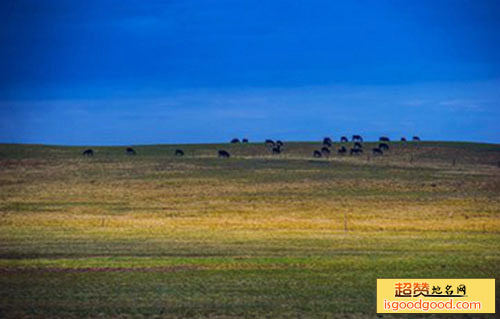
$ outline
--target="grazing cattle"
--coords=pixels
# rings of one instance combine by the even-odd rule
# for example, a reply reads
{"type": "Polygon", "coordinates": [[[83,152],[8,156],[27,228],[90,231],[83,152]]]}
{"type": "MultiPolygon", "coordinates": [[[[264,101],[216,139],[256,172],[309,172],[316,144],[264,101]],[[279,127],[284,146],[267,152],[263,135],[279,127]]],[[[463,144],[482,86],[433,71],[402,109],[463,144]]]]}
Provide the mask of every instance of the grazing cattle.
{"type": "Polygon", "coordinates": [[[93,156],[94,154],[94,153],[92,149],[89,149],[85,150],[82,154],[85,156],[93,156]]]}
{"type": "Polygon", "coordinates": [[[320,151],[316,150],[313,152],[313,157],[318,158],[322,157],[322,155],[320,151]]]}
{"type": "Polygon", "coordinates": [[[280,147],[284,145],[284,144],[281,140],[277,140],[276,143],[277,146],[280,147]]]}
{"type": "Polygon", "coordinates": [[[240,143],[240,140],[237,138],[233,138],[231,141],[232,144],[235,144],[240,143]]]}
{"type": "Polygon", "coordinates": [[[373,148],[372,151],[373,155],[383,155],[383,151],[379,148],[373,148]]]}
{"type": "Polygon", "coordinates": [[[389,145],[385,143],[379,143],[379,144],[378,148],[382,150],[389,150],[389,145]]]}
{"type": "Polygon", "coordinates": [[[321,152],[325,157],[329,157],[331,153],[330,149],[329,148],[325,146],[326,147],[323,147],[321,148],[321,152]]]}
{"type": "Polygon", "coordinates": [[[389,142],[391,140],[388,138],[389,137],[383,136],[379,138],[379,141],[389,142]]]}
{"type": "Polygon", "coordinates": [[[350,155],[359,155],[363,153],[363,150],[360,148],[351,148],[350,153],[350,155]]]}
{"type": "Polygon", "coordinates": [[[338,154],[343,155],[347,153],[347,150],[345,146],[343,146],[338,150],[338,154]]]}
{"type": "Polygon", "coordinates": [[[180,149],[176,149],[175,152],[175,156],[184,156],[184,152],[180,149]]]}
{"type": "Polygon", "coordinates": [[[134,149],[130,147],[129,146],[126,150],[126,154],[129,155],[136,155],[136,153],[134,149]]]}
{"type": "Polygon", "coordinates": [[[342,136],[340,140],[341,143],[347,143],[348,142],[348,138],[346,136],[342,136]]]}
{"type": "Polygon", "coordinates": [[[420,138],[417,136],[413,136],[412,140],[413,138],[413,141],[420,141],[420,138]]]}
{"type": "Polygon", "coordinates": [[[353,143],[354,141],[363,142],[363,138],[359,135],[353,135],[352,138],[353,143]]]}
{"type": "Polygon", "coordinates": [[[323,140],[323,145],[328,145],[326,146],[331,147],[331,145],[333,142],[331,138],[327,137],[326,136],[323,140]]]}
{"type": "Polygon", "coordinates": [[[355,142],[354,144],[354,148],[361,149],[362,148],[362,144],[358,142],[355,142]]]}
{"type": "Polygon", "coordinates": [[[405,137],[401,137],[401,142],[406,142],[407,141],[405,137]]]}
{"type": "Polygon", "coordinates": [[[221,158],[230,158],[230,156],[229,152],[228,152],[224,150],[219,150],[218,153],[218,157],[221,158]]]}
{"type": "Polygon", "coordinates": [[[272,153],[275,154],[280,154],[281,152],[281,150],[279,146],[274,147],[272,149],[272,153]]]}
{"type": "Polygon", "coordinates": [[[242,141],[242,143],[246,143],[245,144],[249,142],[247,138],[243,138],[242,141]]]}
{"type": "Polygon", "coordinates": [[[266,139],[265,142],[266,145],[269,146],[274,146],[275,144],[275,142],[274,141],[270,139],[266,139]]]}
{"type": "Polygon", "coordinates": [[[327,141],[323,141],[323,145],[327,147],[331,147],[332,146],[331,142],[327,141]]]}

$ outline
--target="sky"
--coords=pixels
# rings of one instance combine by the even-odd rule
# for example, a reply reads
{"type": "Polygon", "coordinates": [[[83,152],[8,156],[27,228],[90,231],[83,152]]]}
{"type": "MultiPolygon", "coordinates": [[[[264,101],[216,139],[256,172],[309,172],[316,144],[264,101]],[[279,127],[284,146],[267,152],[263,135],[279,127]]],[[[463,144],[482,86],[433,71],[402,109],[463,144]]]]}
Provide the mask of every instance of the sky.
{"type": "Polygon", "coordinates": [[[286,140],[319,140],[326,136],[337,139],[342,135],[362,134],[366,139],[376,139],[383,134],[395,139],[417,135],[424,140],[446,140],[500,143],[500,1],[473,0],[367,1],[314,1],[136,0],[0,0],[0,143],[34,143],[68,145],[127,145],[169,143],[202,143],[225,142],[235,137],[246,137],[255,142],[270,138],[286,140]]]}

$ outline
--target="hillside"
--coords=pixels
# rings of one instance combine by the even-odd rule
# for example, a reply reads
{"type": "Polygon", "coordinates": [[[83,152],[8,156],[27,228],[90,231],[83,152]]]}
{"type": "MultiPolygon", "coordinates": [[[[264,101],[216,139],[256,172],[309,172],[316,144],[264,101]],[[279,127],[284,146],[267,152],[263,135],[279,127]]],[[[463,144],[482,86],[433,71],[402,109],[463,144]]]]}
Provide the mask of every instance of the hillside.
{"type": "MultiPolygon", "coordinates": [[[[500,145],[450,142],[392,143],[383,156],[374,156],[368,151],[359,156],[333,154],[328,158],[312,158],[312,151],[321,148],[321,143],[285,143],[282,154],[273,155],[264,144],[178,145],[133,146],[138,155],[125,155],[125,147],[93,147],[94,157],[82,157],[83,147],[1,144],[0,149],[0,317],[58,317],[73,318],[95,317],[118,318],[249,318],[253,317],[362,318],[375,316],[376,278],[498,278],[500,274],[500,166],[500,145]],[[217,158],[218,149],[225,149],[232,155],[229,159],[217,158]],[[178,147],[186,153],[182,158],[173,155],[178,147]]],[[[364,149],[371,150],[375,143],[364,143],[364,149]]]]}

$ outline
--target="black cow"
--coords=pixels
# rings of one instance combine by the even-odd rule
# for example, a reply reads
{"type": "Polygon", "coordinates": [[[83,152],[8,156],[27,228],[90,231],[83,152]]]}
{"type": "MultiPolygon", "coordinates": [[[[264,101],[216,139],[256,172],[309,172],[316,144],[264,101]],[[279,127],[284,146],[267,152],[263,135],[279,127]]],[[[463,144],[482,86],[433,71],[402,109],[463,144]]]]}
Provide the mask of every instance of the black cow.
{"type": "Polygon", "coordinates": [[[333,142],[331,138],[327,137],[326,136],[323,140],[323,145],[330,147],[331,147],[331,145],[333,142]]]}
{"type": "Polygon", "coordinates": [[[373,148],[372,151],[373,155],[383,155],[383,151],[379,148],[373,148]]]}
{"type": "Polygon", "coordinates": [[[232,144],[236,144],[240,143],[240,140],[237,138],[233,138],[231,141],[232,144]]]}
{"type": "Polygon", "coordinates": [[[266,145],[269,146],[274,146],[275,144],[275,142],[274,141],[270,139],[266,139],[265,142],[266,145]]]}
{"type": "Polygon", "coordinates": [[[389,137],[383,136],[379,138],[379,141],[389,142],[391,140],[388,138],[389,137]]]}
{"type": "Polygon", "coordinates": [[[362,144],[358,142],[355,142],[354,144],[354,148],[361,149],[362,148],[362,144]]]}
{"type": "Polygon", "coordinates": [[[413,136],[412,140],[413,138],[413,141],[420,141],[420,138],[417,136],[413,136]]]}
{"type": "Polygon", "coordinates": [[[247,138],[243,138],[242,141],[242,143],[246,143],[245,144],[249,142],[247,138]]]}
{"type": "Polygon", "coordinates": [[[345,143],[343,142],[347,143],[348,142],[348,138],[346,136],[342,136],[340,140],[341,143],[345,143]]]}
{"type": "Polygon", "coordinates": [[[134,149],[130,147],[129,146],[126,150],[126,154],[129,155],[136,155],[136,153],[134,149]]]}
{"type": "Polygon", "coordinates": [[[284,144],[281,140],[277,140],[276,143],[277,146],[280,147],[284,145],[284,144]]]}
{"type": "Polygon", "coordinates": [[[350,155],[359,155],[363,153],[363,150],[360,148],[351,148],[350,153],[350,155]]]}
{"type": "Polygon", "coordinates": [[[184,156],[184,152],[180,149],[176,149],[174,154],[176,155],[174,156],[184,156]]]}
{"type": "Polygon", "coordinates": [[[354,141],[363,142],[363,138],[359,135],[353,135],[352,138],[353,143],[354,141]]]}
{"type": "Polygon", "coordinates": [[[92,149],[89,149],[85,150],[82,154],[82,155],[91,157],[92,155],[93,157],[94,153],[92,149]]]}
{"type": "Polygon", "coordinates": [[[230,158],[230,156],[229,152],[228,152],[224,150],[219,150],[218,153],[218,157],[221,158],[230,158]]]}
{"type": "Polygon", "coordinates": [[[345,146],[343,146],[338,150],[338,154],[343,155],[347,153],[347,150],[345,146]]]}
{"type": "Polygon", "coordinates": [[[274,147],[272,149],[272,153],[275,154],[280,154],[281,152],[281,150],[279,146],[274,147]]]}
{"type": "Polygon", "coordinates": [[[329,148],[325,146],[326,147],[322,147],[321,150],[322,155],[326,156],[324,157],[329,157],[331,153],[330,149],[329,148]]]}
{"type": "Polygon", "coordinates": [[[378,148],[382,150],[389,150],[389,145],[385,143],[379,143],[378,148]]]}
{"type": "Polygon", "coordinates": [[[406,137],[401,137],[401,142],[406,142],[406,140],[407,142],[406,137]]]}
{"type": "Polygon", "coordinates": [[[318,158],[322,157],[322,155],[320,151],[316,150],[313,152],[313,157],[318,158]]]}

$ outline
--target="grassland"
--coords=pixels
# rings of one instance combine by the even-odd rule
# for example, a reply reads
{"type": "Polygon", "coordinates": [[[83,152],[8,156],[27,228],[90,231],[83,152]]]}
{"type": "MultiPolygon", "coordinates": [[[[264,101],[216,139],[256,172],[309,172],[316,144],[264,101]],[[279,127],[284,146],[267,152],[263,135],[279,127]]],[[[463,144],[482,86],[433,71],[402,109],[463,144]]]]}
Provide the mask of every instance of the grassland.
{"type": "Polygon", "coordinates": [[[159,145],[135,147],[137,156],[126,156],[123,147],[95,147],[95,156],[91,159],[80,156],[85,147],[64,147],[33,145],[0,145],[0,318],[376,318],[376,278],[498,278],[500,274],[500,145],[464,143],[423,142],[418,145],[394,143],[384,156],[332,156],[328,159],[313,159],[310,153],[320,145],[312,143],[287,143],[282,155],[271,155],[263,144],[233,145],[159,145]],[[230,159],[216,159],[216,149],[225,148],[233,155],[230,159]],[[173,157],[175,148],[182,148],[187,156],[173,157]]]}

